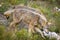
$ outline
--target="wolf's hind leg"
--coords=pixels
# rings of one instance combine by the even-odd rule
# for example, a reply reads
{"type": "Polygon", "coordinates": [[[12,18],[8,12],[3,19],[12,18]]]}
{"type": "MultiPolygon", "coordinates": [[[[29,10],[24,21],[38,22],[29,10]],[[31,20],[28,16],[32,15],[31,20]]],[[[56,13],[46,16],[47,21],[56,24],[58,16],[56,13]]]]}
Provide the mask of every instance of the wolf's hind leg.
{"type": "Polygon", "coordinates": [[[43,38],[45,39],[44,35],[43,34],[43,30],[42,32],[39,28],[35,27],[35,30],[40,33],[43,38]]]}

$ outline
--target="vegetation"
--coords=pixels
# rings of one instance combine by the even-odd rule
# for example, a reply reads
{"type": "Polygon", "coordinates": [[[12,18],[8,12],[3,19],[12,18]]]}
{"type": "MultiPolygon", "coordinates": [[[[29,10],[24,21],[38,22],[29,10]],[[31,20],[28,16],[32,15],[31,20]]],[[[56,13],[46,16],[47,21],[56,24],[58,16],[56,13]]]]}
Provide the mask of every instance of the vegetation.
{"type": "MultiPolygon", "coordinates": [[[[54,31],[55,32],[60,33],[60,12],[53,11],[53,12],[51,11],[55,8],[54,7],[58,6],[56,7],[60,7],[59,4],[60,6],[60,0],[0,0],[0,13],[2,14],[11,7],[15,5],[22,4],[26,5],[27,6],[28,6],[39,9],[43,14],[47,17],[48,21],[52,22],[52,24],[50,28],[49,29],[50,31],[54,31]]],[[[46,37],[46,39],[44,39],[41,37],[42,36],[36,33],[32,34],[31,38],[28,38],[27,32],[26,29],[23,29],[16,32],[15,35],[13,35],[14,33],[10,31],[9,32],[7,31],[6,33],[6,27],[2,25],[0,25],[0,40],[56,40],[53,38],[54,39],[50,39],[46,37]]]]}

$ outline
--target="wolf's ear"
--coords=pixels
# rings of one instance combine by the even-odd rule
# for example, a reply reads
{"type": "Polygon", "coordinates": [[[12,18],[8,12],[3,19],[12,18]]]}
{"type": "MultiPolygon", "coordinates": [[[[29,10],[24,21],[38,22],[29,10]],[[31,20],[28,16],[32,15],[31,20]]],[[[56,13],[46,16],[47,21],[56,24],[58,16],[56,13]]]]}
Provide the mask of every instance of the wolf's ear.
{"type": "Polygon", "coordinates": [[[15,9],[15,6],[11,7],[14,9],[15,9]]]}
{"type": "Polygon", "coordinates": [[[13,9],[15,9],[15,6],[10,6],[8,9],[8,10],[13,9]]]}

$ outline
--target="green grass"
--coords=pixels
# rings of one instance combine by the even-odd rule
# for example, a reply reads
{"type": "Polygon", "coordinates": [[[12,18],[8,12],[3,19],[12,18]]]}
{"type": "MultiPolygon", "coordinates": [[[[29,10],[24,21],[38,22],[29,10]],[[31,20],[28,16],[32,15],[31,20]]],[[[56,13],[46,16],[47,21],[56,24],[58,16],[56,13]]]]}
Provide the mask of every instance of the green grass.
{"type": "Polygon", "coordinates": [[[18,31],[15,33],[11,31],[4,31],[6,30],[4,26],[2,25],[0,25],[0,40],[56,40],[52,38],[53,39],[50,39],[46,37],[46,39],[43,39],[40,34],[36,33],[33,33],[31,37],[28,37],[28,33],[26,29],[22,29],[18,31]]]}

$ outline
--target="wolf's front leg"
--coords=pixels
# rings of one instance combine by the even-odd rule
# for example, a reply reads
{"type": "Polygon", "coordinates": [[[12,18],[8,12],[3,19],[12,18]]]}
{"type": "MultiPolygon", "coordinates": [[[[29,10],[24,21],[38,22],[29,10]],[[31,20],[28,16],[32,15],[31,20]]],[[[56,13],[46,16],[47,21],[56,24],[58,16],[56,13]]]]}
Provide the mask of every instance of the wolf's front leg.
{"type": "Polygon", "coordinates": [[[29,25],[28,34],[29,37],[32,36],[32,32],[33,26],[31,25],[29,25]]]}
{"type": "Polygon", "coordinates": [[[9,30],[14,30],[15,28],[15,23],[16,22],[12,21],[9,26],[8,29],[9,30]]]}

